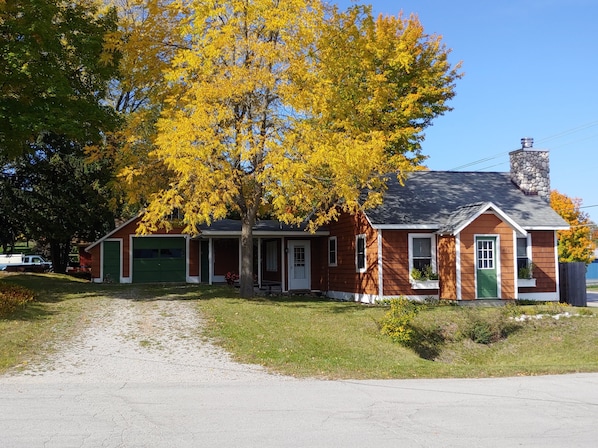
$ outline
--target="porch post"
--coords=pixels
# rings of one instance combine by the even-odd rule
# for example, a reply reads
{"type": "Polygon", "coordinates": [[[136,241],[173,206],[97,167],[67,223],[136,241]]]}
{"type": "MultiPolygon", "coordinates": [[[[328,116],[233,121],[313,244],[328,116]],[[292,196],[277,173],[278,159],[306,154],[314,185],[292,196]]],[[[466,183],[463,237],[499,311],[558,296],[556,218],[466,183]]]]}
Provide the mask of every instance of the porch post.
{"type": "Polygon", "coordinates": [[[285,280],[286,276],[286,267],[285,246],[285,238],[281,236],[281,292],[285,292],[286,290],[286,284],[285,280]]]}
{"type": "Polygon", "coordinates": [[[208,280],[209,285],[213,285],[214,267],[213,242],[213,238],[209,236],[208,242],[209,242],[208,258],[209,278],[209,282],[208,280]]]}
{"type": "Polygon", "coordinates": [[[258,240],[258,255],[257,253],[258,259],[258,268],[257,266],[258,273],[257,271],[258,279],[258,288],[260,288],[261,290],[262,284],[262,250],[261,237],[258,237],[257,242],[258,240]]]}
{"type": "Polygon", "coordinates": [[[238,240],[238,251],[239,257],[238,262],[238,266],[239,280],[240,280],[242,265],[242,241],[240,237],[238,240]]]}

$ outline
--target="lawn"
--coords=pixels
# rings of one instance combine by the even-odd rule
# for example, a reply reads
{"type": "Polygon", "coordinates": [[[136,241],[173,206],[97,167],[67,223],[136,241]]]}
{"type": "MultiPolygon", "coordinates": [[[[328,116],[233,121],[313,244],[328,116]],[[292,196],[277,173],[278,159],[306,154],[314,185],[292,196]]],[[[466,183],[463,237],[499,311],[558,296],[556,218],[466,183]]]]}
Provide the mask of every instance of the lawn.
{"type": "Polygon", "coordinates": [[[85,325],[85,311],[115,297],[148,298],[159,296],[194,298],[207,323],[205,334],[229,351],[237,361],[264,365],[272,371],[301,377],[348,378],[478,377],[549,374],[598,371],[598,318],[592,309],[537,305],[488,308],[448,306],[431,306],[422,308],[413,322],[414,336],[408,344],[401,345],[380,334],[379,323],[389,308],[334,301],[310,296],[292,296],[246,299],[239,299],[235,290],[227,287],[136,285],[98,285],[50,274],[46,275],[16,275],[0,278],[35,289],[39,300],[13,315],[0,320],[0,372],[25,363],[37,356],[51,356],[57,344],[73,336],[85,325]],[[499,329],[502,337],[487,344],[472,341],[472,328],[499,329]],[[558,314],[564,311],[581,315],[556,319],[551,316],[519,322],[512,318],[521,315],[558,314]]]}

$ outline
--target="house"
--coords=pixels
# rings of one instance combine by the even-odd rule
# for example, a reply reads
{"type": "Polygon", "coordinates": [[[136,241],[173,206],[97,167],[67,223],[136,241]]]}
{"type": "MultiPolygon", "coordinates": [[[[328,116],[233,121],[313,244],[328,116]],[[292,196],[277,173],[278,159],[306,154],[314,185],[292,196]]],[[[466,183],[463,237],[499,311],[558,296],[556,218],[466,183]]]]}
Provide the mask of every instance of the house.
{"type": "MultiPolygon", "coordinates": [[[[282,291],[317,291],[333,298],[371,303],[377,300],[402,295],[413,299],[436,298],[462,301],[485,299],[512,299],[559,300],[559,286],[556,231],[568,228],[567,224],[548,204],[550,193],[548,151],[534,149],[531,139],[522,139],[523,147],[510,153],[511,172],[473,172],[423,171],[411,173],[403,186],[394,179],[390,181],[381,207],[354,215],[344,214],[336,221],[312,234],[301,228],[287,226],[275,221],[260,221],[254,228],[254,269],[257,287],[278,288],[282,291]]],[[[134,218],[88,247],[94,261],[92,272],[93,281],[223,283],[227,272],[238,273],[240,264],[240,221],[224,220],[203,227],[198,238],[185,235],[176,230],[145,236],[135,236],[138,217],[134,218]]]]}

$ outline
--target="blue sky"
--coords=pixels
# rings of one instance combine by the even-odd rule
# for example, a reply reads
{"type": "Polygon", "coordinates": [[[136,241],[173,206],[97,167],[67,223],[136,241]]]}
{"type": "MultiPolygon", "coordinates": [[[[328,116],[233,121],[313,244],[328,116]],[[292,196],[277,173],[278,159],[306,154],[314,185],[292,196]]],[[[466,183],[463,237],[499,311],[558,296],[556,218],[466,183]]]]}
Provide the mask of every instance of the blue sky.
{"type": "MultiPolygon", "coordinates": [[[[391,15],[417,13],[426,33],[441,35],[446,46],[452,49],[451,60],[455,63],[462,60],[465,76],[457,82],[456,97],[450,102],[454,110],[436,119],[433,126],[427,129],[422,152],[428,156],[427,165],[432,170],[509,171],[509,151],[520,148],[520,138],[534,137],[534,148],[549,149],[551,165],[551,187],[569,196],[582,199],[584,208],[594,222],[598,223],[598,36],[596,25],[598,18],[598,3],[594,0],[502,0],[498,1],[470,0],[371,0],[357,3],[372,5],[375,14],[391,15]]],[[[355,2],[350,0],[331,1],[343,9],[355,2]]]]}

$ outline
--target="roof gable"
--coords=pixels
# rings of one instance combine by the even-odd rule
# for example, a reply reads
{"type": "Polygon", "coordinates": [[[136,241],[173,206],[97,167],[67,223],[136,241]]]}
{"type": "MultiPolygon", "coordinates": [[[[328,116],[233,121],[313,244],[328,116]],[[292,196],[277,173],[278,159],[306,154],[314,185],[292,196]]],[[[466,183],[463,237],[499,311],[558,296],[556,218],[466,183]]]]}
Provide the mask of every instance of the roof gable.
{"type": "Polygon", "coordinates": [[[484,203],[478,203],[466,205],[458,208],[442,227],[437,232],[441,234],[457,235],[467,227],[480,216],[485,213],[491,211],[503,221],[507,223],[512,228],[519,233],[525,236],[528,233],[499,208],[490,202],[484,203]]]}

